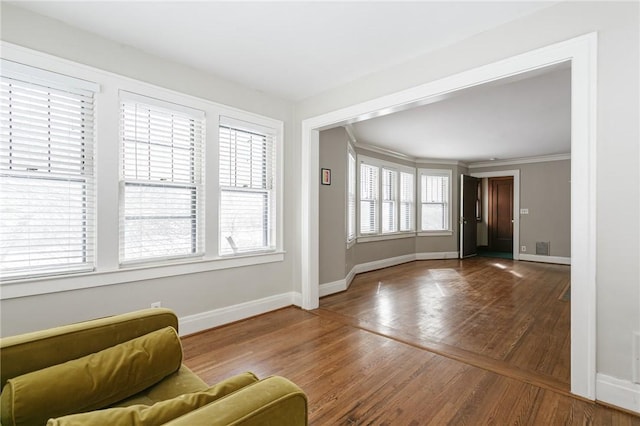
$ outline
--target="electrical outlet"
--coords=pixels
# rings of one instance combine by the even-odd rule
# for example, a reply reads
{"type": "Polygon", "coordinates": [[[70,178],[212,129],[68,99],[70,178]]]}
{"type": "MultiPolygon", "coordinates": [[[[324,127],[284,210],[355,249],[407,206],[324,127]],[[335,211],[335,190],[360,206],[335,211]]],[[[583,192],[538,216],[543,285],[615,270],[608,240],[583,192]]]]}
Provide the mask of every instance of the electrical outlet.
{"type": "Polygon", "coordinates": [[[527,208],[521,208],[520,210],[520,214],[523,215],[528,215],[529,213],[529,209],[527,208]]]}
{"type": "Polygon", "coordinates": [[[151,308],[159,308],[163,305],[161,305],[161,301],[159,301],[151,303],[151,308]]]}
{"type": "Polygon", "coordinates": [[[526,252],[527,248],[525,245],[522,245],[521,248],[521,252],[526,252]]]}

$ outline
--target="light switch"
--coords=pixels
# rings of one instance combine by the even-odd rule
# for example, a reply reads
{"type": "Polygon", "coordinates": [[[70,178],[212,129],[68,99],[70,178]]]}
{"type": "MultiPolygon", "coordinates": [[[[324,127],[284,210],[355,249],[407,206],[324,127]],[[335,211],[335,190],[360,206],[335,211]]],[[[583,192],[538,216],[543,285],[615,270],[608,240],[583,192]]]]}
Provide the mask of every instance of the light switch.
{"type": "Polygon", "coordinates": [[[528,208],[521,208],[520,210],[520,214],[522,215],[526,215],[530,213],[529,212],[528,208]]]}

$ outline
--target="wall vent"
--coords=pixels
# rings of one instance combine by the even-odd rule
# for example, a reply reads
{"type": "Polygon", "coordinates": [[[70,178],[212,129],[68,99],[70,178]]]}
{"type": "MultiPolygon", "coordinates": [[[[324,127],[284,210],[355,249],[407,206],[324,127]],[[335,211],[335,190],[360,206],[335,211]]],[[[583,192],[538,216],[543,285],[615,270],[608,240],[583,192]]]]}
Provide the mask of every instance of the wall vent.
{"type": "Polygon", "coordinates": [[[550,242],[536,242],[536,255],[550,255],[549,246],[550,248],[550,242]]]}

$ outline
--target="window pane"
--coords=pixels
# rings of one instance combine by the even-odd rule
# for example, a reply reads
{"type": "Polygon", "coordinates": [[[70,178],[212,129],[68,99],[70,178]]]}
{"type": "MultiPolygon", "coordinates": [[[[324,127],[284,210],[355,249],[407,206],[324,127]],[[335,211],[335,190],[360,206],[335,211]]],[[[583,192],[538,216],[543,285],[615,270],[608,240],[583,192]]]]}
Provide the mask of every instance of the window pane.
{"type": "Polygon", "coordinates": [[[449,230],[449,177],[444,175],[439,174],[429,175],[424,173],[421,177],[421,196],[422,206],[421,229],[425,231],[440,230],[449,230]]]}
{"type": "Polygon", "coordinates": [[[171,187],[147,184],[147,185],[126,184],[125,189],[124,212],[124,259],[129,260],[136,260],[182,256],[195,253],[197,249],[196,239],[197,225],[197,197],[195,188],[171,187]]]}
{"type": "MultiPolygon", "coordinates": [[[[94,223],[93,194],[93,93],[58,84],[56,88],[45,86],[41,78],[38,84],[29,82],[28,67],[22,66],[25,71],[18,80],[4,76],[0,79],[0,116],[2,128],[0,135],[0,274],[4,280],[65,272],[87,271],[93,268],[94,223]]],[[[58,75],[51,74],[53,80],[58,75]]],[[[3,60],[3,64],[11,63],[3,60]]]]}
{"type": "Polygon", "coordinates": [[[383,200],[382,207],[382,232],[384,233],[397,232],[397,222],[396,218],[397,212],[396,208],[397,194],[397,172],[392,170],[382,168],[382,174],[383,178],[382,183],[383,200]]]}
{"type": "Polygon", "coordinates": [[[122,187],[124,191],[122,213],[120,259],[124,262],[198,255],[202,252],[201,237],[203,233],[200,224],[200,199],[202,191],[202,151],[203,121],[195,110],[192,116],[185,112],[171,109],[172,105],[149,99],[149,103],[138,101],[139,97],[129,100],[126,96],[121,104],[121,120],[122,150],[121,175],[124,181],[122,187]]]}
{"type": "Polygon", "coordinates": [[[63,270],[83,265],[87,262],[88,226],[90,222],[87,209],[86,194],[86,184],[82,181],[72,181],[3,177],[0,186],[0,204],[2,208],[0,224],[0,262],[3,267],[3,274],[14,275],[22,270],[31,272],[63,270]]]}
{"type": "Polygon", "coordinates": [[[361,200],[360,206],[361,216],[360,222],[361,232],[363,234],[376,232],[375,218],[376,214],[375,202],[368,200],[361,200]]]}
{"type": "Polygon", "coordinates": [[[361,164],[360,199],[361,209],[360,230],[361,234],[373,233],[377,233],[377,228],[378,188],[379,183],[378,178],[378,168],[365,164],[361,164]]]}
{"type": "Polygon", "coordinates": [[[413,229],[414,191],[414,175],[409,173],[402,172],[400,175],[401,180],[400,185],[400,192],[401,190],[400,199],[401,204],[400,207],[400,231],[410,231],[413,229]]]}
{"type": "Polygon", "coordinates": [[[221,210],[220,231],[221,239],[220,246],[221,254],[232,254],[244,252],[269,249],[270,233],[269,194],[265,192],[223,190],[221,194],[221,210]]]}
{"type": "Polygon", "coordinates": [[[445,216],[445,210],[444,205],[440,204],[422,204],[422,230],[442,230],[447,229],[446,225],[445,216]]]}
{"type": "Polygon", "coordinates": [[[221,190],[220,194],[219,243],[220,254],[225,255],[275,249],[275,185],[275,139],[273,134],[220,125],[219,155],[220,167],[219,171],[221,190]]]}

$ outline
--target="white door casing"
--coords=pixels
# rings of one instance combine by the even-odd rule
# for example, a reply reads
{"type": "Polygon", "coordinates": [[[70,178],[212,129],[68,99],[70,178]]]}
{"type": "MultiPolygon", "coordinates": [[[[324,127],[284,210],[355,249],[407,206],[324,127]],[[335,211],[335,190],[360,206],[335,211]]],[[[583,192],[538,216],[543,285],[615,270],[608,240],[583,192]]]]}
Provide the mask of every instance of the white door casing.
{"type": "Polygon", "coordinates": [[[567,61],[571,61],[571,244],[572,251],[571,266],[571,392],[594,401],[596,393],[596,148],[597,36],[597,32],[584,35],[528,52],[401,91],[303,120],[301,124],[302,133],[301,166],[301,210],[302,216],[300,233],[301,255],[301,276],[302,308],[315,309],[319,304],[319,257],[318,253],[319,219],[318,205],[319,183],[319,131],[376,116],[404,110],[427,103],[429,99],[462,89],[478,85],[567,61]]]}

